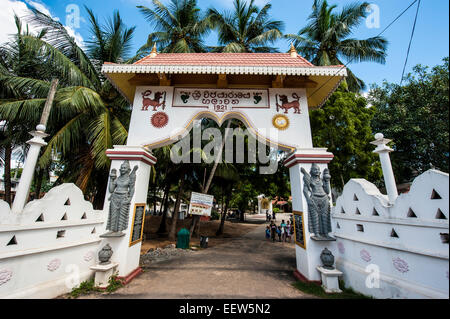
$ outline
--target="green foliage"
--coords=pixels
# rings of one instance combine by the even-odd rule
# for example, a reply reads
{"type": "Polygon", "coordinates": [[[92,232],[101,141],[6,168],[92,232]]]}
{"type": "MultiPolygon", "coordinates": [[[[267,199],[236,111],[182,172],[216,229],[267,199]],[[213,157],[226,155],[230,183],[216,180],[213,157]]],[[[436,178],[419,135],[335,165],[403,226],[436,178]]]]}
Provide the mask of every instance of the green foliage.
{"type": "Polygon", "coordinates": [[[93,279],[87,281],[81,282],[79,286],[75,288],[74,287],[70,293],[71,298],[77,298],[81,295],[85,295],[89,294],[93,292],[98,292],[102,289],[95,287],[95,283],[93,279]]]}
{"type": "Polygon", "coordinates": [[[282,30],[285,24],[281,21],[270,20],[269,11],[272,4],[267,4],[261,9],[254,5],[254,0],[250,0],[248,3],[242,0],[234,0],[234,11],[219,13],[217,10],[212,8],[208,10],[208,15],[213,27],[217,29],[219,33],[219,37],[218,41],[220,45],[212,48],[214,52],[278,52],[276,48],[267,46],[273,44],[275,40],[282,37],[282,30]]]}
{"type": "Polygon", "coordinates": [[[345,288],[344,281],[339,281],[339,286],[343,293],[326,293],[322,287],[316,284],[312,283],[307,283],[298,281],[292,284],[295,288],[305,293],[316,296],[321,298],[332,299],[373,299],[372,297],[361,294],[356,292],[350,288],[345,288]]]}
{"type": "Polygon", "coordinates": [[[82,295],[87,295],[94,292],[105,292],[109,293],[113,292],[122,287],[123,287],[123,285],[122,281],[117,278],[117,274],[113,274],[110,278],[108,282],[108,286],[103,290],[100,288],[95,286],[95,281],[96,280],[92,279],[79,283],[81,284],[77,287],[73,288],[71,292],[70,293],[70,297],[75,298],[77,298],[82,295]]]}
{"type": "Polygon", "coordinates": [[[91,28],[95,41],[88,42],[86,54],[59,22],[33,8],[33,14],[28,17],[31,24],[40,31],[35,35],[30,33],[28,28],[23,28],[20,19],[16,18],[17,33],[13,39],[0,47],[0,120],[7,121],[13,145],[20,145],[30,138],[25,133],[33,129],[39,121],[52,78],[59,78],[59,83],[54,102],[49,118],[46,131],[51,137],[41,156],[38,164],[41,169],[48,169],[57,154],[64,169],[60,177],[64,182],[74,182],[84,191],[98,192],[106,187],[106,178],[99,178],[111,163],[105,154],[106,149],[126,143],[130,111],[128,103],[100,73],[100,67],[105,62],[123,62],[127,59],[134,28],[126,29],[117,11],[107,25],[99,25],[91,10],[87,9],[90,16],[91,28]]]}
{"type": "Polygon", "coordinates": [[[118,279],[118,275],[116,274],[115,274],[111,276],[108,282],[108,286],[106,287],[105,291],[109,293],[113,292],[122,287],[123,287],[123,283],[122,281],[118,279]]]}
{"type": "Polygon", "coordinates": [[[422,173],[432,167],[447,172],[449,171],[449,57],[443,59],[443,64],[435,66],[430,71],[428,67],[417,65],[412,72],[405,77],[403,86],[392,83],[384,82],[382,86],[373,86],[369,98],[376,112],[372,122],[373,131],[383,133],[386,138],[392,139],[394,152],[390,154],[396,180],[398,183],[411,181],[415,175],[422,173]]]}
{"type": "MultiPolygon", "coordinates": [[[[385,63],[387,45],[388,43],[386,39],[382,37],[372,37],[367,39],[361,40],[350,38],[355,28],[361,24],[368,15],[367,8],[370,6],[368,2],[361,3],[357,2],[346,5],[340,13],[335,13],[336,5],[328,5],[327,0],[314,0],[312,11],[309,17],[309,23],[296,34],[286,34],[285,37],[294,41],[294,45],[300,54],[315,65],[344,65],[343,59],[354,62],[361,62],[368,61],[372,62],[385,63]]],[[[346,80],[350,90],[357,92],[365,88],[364,82],[358,78],[347,68],[348,76],[346,80]]]]}
{"type": "Polygon", "coordinates": [[[276,207],[274,207],[273,210],[274,213],[280,213],[280,208],[276,207]]]}
{"type": "Polygon", "coordinates": [[[205,52],[206,50],[202,37],[206,35],[210,30],[210,23],[209,19],[201,14],[200,10],[197,6],[197,0],[171,0],[167,6],[157,0],[152,0],[153,8],[142,6],[137,7],[144,16],[147,21],[155,28],[155,32],[149,33],[147,43],[140,48],[138,55],[143,57],[149,53],[155,43],[159,47],[159,51],[167,53],[176,53],[205,52]]]}
{"type": "Polygon", "coordinates": [[[213,208],[211,212],[211,220],[216,220],[220,219],[220,215],[217,211],[217,210],[213,208]]]}
{"type": "Polygon", "coordinates": [[[329,163],[329,167],[332,178],[331,181],[332,186],[338,189],[342,189],[346,182],[352,178],[364,178],[373,182],[379,182],[382,175],[381,168],[377,154],[373,153],[374,146],[369,143],[374,140],[370,124],[375,111],[373,107],[367,107],[367,102],[365,98],[357,94],[339,89],[333,94],[321,109],[310,111],[311,129],[315,147],[324,147],[334,154],[333,160],[329,163]]]}

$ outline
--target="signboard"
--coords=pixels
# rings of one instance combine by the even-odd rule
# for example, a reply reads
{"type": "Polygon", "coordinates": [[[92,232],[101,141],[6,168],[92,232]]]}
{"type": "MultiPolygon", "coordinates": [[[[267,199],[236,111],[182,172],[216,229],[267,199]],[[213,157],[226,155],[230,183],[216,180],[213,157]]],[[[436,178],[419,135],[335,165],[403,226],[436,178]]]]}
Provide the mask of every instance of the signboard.
{"type": "Polygon", "coordinates": [[[140,204],[135,204],[134,209],[133,218],[133,222],[131,230],[130,242],[129,246],[131,246],[137,243],[142,241],[142,237],[143,233],[145,216],[145,210],[146,204],[144,203],[138,203],[140,204]]]}
{"type": "Polygon", "coordinates": [[[223,112],[230,111],[234,109],[248,108],[257,109],[270,109],[269,98],[269,94],[267,89],[221,89],[175,88],[174,90],[173,107],[184,107],[203,108],[218,112],[223,112]]]}
{"type": "Polygon", "coordinates": [[[305,233],[304,226],[303,212],[295,212],[294,210],[293,214],[294,226],[294,233],[295,237],[294,239],[296,244],[305,249],[306,249],[305,233]]]}
{"type": "Polygon", "coordinates": [[[213,202],[214,196],[200,193],[192,192],[191,197],[189,209],[188,213],[192,215],[209,216],[211,216],[211,209],[213,206],[213,202]]]}

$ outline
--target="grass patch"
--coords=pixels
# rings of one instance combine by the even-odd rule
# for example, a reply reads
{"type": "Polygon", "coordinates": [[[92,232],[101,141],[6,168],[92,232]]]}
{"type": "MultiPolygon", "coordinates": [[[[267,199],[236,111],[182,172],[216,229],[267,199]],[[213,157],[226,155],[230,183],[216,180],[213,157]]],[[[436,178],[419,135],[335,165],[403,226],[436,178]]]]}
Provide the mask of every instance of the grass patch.
{"type": "Polygon", "coordinates": [[[123,282],[117,278],[117,274],[111,276],[108,282],[108,286],[104,289],[95,286],[95,280],[93,279],[85,281],[80,283],[79,287],[73,288],[69,295],[70,295],[70,298],[77,298],[82,295],[87,295],[92,293],[99,292],[103,293],[105,292],[109,293],[113,292],[119,288],[123,287],[123,282]]]}
{"type": "Polygon", "coordinates": [[[109,293],[113,292],[119,288],[123,287],[123,282],[116,277],[118,277],[117,274],[111,276],[108,282],[108,286],[106,287],[105,291],[109,293]]]}
{"type": "Polygon", "coordinates": [[[316,296],[321,298],[330,299],[373,299],[372,297],[361,294],[356,292],[350,288],[345,288],[343,281],[339,281],[340,289],[344,292],[340,293],[333,293],[329,294],[324,291],[322,287],[316,284],[312,283],[306,283],[299,281],[292,284],[295,288],[305,293],[316,296]]]}
{"type": "Polygon", "coordinates": [[[85,295],[89,294],[93,292],[98,292],[102,289],[95,287],[94,279],[90,279],[92,280],[85,281],[80,283],[79,287],[73,288],[71,292],[70,291],[70,295],[72,298],[76,298],[81,295],[85,295]]]}

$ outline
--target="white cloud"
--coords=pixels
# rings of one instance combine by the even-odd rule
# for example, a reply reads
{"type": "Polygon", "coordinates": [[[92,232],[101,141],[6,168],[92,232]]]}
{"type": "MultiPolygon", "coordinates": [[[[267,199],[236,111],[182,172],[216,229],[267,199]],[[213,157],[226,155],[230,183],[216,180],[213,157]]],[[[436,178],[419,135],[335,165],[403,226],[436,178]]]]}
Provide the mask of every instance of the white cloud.
{"type": "MultiPolygon", "coordinates": [[[[27,16],[32,12],[27,8],[26,2],[30,5],[34,7],[45,14],[51,16],[55,20],[59,21],[60,19],[52,15],[49,9],[43,4],[41,2],[29,0],[24,1],[14,0],[0,0],[2,1],[0,13],[0,44],[7,42],[10,36],[15,34],[17,31],[14,21],[14,13],[21,18],[27,16]]],[[[81,35],[73,28],[65,25],[65,27],[69,35],[75,38],[77,44],[83,47],[83,39],[81,35]]],[[[30,26],[30,31],[36,31],[36,28],[30,26]]]]}

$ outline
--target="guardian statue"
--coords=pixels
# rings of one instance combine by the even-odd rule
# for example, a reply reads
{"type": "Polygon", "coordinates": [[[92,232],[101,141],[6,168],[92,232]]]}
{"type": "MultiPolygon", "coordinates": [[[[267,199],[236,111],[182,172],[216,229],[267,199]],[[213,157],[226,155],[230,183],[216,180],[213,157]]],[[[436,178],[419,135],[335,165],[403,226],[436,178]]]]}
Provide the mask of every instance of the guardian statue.
{"type": "Polygon", "coordinates": [[[136,172],[139,166],[135,165],[131,172],[129,161],[124,161],[120,167],[120,175],[118,178],[117,175],[116,169],[111,170],[108,190],[111,194],[110,199],[109,214],[106,229],[110,231],[100,237],[119,237],[125,235],[122,231],[128,228],[130,205],[131,200],[134,194],[136,177],[136,172]]]}
{"type": "Polygon", "coordinates": [[[327,234],[331,232],[330,205],[330,199],[328,194],[330,193],[330,181],[331,177],[328,169],[324,169],[323,174],[323,178],[320,177],[320,170],[317,164],[313,163],[309,175],[303,167],[301,170],[304,176],[303,178],[304,184],[303,192],[307,202],[308,208],[308,228],[310,233],[314,233],[315,236],[311,237],[312,239],[319,240],[336,240],[327,234]]]}

